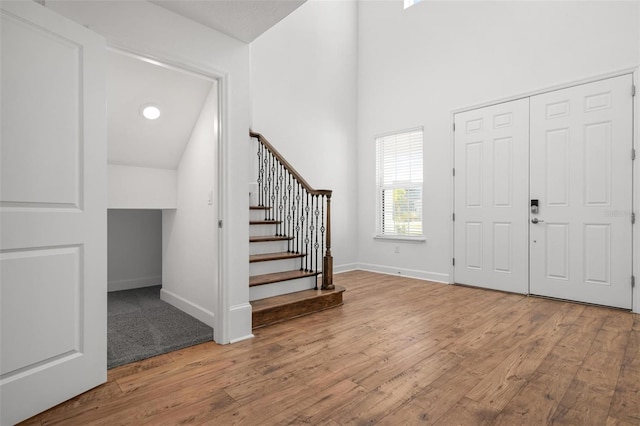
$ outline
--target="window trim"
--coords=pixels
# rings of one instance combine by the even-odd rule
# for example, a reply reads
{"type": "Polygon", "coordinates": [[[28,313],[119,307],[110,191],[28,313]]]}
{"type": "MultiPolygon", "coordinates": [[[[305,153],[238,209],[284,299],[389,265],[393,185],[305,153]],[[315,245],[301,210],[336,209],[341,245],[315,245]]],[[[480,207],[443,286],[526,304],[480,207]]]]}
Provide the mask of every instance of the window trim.
{"type": "MultiPolygon", "coordinates": [[[[426,242],[424,227],[425,222],[424,217],[424,209],[421,209],[420,215],[421,231],[421,235],[392,235],[381,233],[382,226],[381,222],[381,207],[380,200],[382,187],[379,182],[379,178],[378,171],[380,170],[381,160],[378,156],[378,141],[389,136],[395,136],[409,133],[420,132],[422,140],[421,145],[422,162],[424,163],[424,125],[411,128],[388,132],[374,136],[375,162],[376,175],[375,190],[375,230],[373,238],[378,240],[399,241],[421,243],[426,242]]],[[[423,175],[420,184],[412,183],[413,187],[420,187],[421,198],[420,200],[423,205],[424,197],[424,166],[423,167],[423,175]]],[[[388,185],[386,189],[394,187],[396,185],[388,185]]],[[[406,188],[406,186],[398,185],[397,188],[406,188]]]]}

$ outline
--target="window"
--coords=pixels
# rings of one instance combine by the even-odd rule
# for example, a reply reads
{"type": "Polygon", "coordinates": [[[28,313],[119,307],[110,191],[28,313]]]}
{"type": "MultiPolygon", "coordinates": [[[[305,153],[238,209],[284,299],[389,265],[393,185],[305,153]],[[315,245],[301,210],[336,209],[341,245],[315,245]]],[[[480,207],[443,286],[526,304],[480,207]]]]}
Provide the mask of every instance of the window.
{"type": "Polygon", "coordinates": [[[422,217],[423,149],[423,130],[421,128],[376,138],[377,223],[376,236],[381,237],[420,238],[423,236],[422,217]]]}
{"type": "Polygon", "coordinates": [[[406,9],[420,2],[422,0],[404,0],[404,9],[406,9]]]}

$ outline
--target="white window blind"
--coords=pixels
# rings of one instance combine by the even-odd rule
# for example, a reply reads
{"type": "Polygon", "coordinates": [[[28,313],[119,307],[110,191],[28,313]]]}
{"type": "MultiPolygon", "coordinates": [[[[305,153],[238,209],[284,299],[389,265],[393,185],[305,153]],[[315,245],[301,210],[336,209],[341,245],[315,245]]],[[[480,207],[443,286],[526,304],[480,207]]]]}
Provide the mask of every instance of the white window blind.
{"type": "Polygon", "coordinates": [[[423,129],[417,129],[376,138],[376,156],[377,204],[377,236],[412,237],[423,237],[422,216],[423,150],[423,129]]]}

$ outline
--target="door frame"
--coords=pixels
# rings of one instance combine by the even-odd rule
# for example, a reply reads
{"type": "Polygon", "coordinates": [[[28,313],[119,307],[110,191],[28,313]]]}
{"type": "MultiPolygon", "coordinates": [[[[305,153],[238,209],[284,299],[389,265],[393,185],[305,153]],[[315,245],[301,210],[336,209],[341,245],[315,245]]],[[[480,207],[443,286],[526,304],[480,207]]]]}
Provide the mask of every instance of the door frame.
{"type": "MultiPolygon", "coordinates": [[[[638,87],[638,77],[640,66],[627,68],[612,72],[600,74],[538,89],[469,106],[458,108],[450,111],[450,146],[450,162],[452,172],[455,165],[455,133],[454,126],[456,114],[542,94],[598,81],[631,74],[634,86],[638,87]]],[[[640,261],[635,254],[640,253],[640,226],[633,226],[632,237],[632,275],[635,276],[636,271],[640,271],[640,261]]],[[[632,208],[635,213],[638,209],[637,203],[640,198],[640,182],[636,184],[638,177],[636,170],[636,161],[640,161],[639,157],[632,163],[632,208]]],[[[634,150],[638,151],[637,143],[639,129],[637,116],[639,95],[635,95],[632,104],[632,135],[633,139],[632,144],[634,150]]],[[[632,312],[640,314],[640,279],[638,284],[632,288],[631,300],[632,312]]],[[[455,176],[451,172],[450,179],[451,196],[450,205],[450,217],[453,218],[455,213],[455,176]]],[[[453,259],[455,255],[455,223],[452,219],[450,227],[450,258],[453,259]]],[[[450,265],[449,284],[455,284],[455,268],[452,261],[450,265]]]]}
{"type": "MultiPolygon", "coordinates": [[[[106,37],[107,50],[139,59],[140,60],[179,71],[194,74],[217,82],[218,119],[217,168],[217,212],[220,223],[224,220],[224,208],[227,204],[228,192],[225,178],[228,174],[228,161],[225,162],[228,144],[229,110],[228,94],[229,86],[229,77],[226,72],[210,67],[204,67],[188,61],[179,60],[164,53],[154,52],[151,48],[137,49],[106,37]]],[[[218,226],[218,268],[217,272],[218,288],[216,311],[214,313],[214,341],[219,344],[225,344],[230,343],[229,332],[229,293],[226,283],[228,283],[228,269],[225,264],[226,259],[224,247],[229,240],[228,227],[218,226]]]]}

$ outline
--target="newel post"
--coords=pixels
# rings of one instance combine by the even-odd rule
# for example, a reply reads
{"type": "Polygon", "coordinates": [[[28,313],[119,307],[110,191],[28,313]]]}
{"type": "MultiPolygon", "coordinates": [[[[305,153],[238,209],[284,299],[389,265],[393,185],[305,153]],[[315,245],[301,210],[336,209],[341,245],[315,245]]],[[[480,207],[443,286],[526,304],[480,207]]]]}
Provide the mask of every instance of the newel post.
{"type": "Polygon", "coordinates": [[[326,228],[326,249],[323,260],[322,283],[322,290],[334,290],[333,279],[333,260],[331,252],[331,192],[327,196],[327,205],[326,228]]]}

